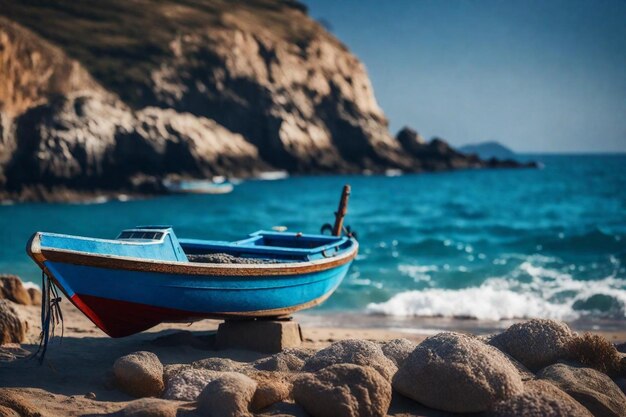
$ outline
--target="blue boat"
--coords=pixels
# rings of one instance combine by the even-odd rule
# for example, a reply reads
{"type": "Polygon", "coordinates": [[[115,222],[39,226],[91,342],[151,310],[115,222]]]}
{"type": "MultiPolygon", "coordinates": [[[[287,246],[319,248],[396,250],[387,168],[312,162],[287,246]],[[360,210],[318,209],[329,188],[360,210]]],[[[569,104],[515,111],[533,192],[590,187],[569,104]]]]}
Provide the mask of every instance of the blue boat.
{"type": "Polygon", "coordinates": [[[212,179],[180,180],[171,180],[169,179],[161,181],[167,192],[174,194],[226,194],[232,192],[234,188],[233,183],[227,180],[223,177],[215,177],[212,179]]]}
{"type": "Polygon", "coordinates": [[[286,316],[296,311],[312,307],[325,301],[341,283],[358,251],[358,242],[343,226],[349,188],[345,187],[331,235],[260,231],[251,234],[244,239],[232,242],[177,238],[172,228],[167,226],[142,226],[122,231],[116,239],[101,239],[40,232],[34,233],[27,246],[27,252],[49,279],[48,286],[57,287],[95,324],[111,337],[122,337],[145,330],[162,322],[189,321],[206,318],[249,318],[286,316]]]}

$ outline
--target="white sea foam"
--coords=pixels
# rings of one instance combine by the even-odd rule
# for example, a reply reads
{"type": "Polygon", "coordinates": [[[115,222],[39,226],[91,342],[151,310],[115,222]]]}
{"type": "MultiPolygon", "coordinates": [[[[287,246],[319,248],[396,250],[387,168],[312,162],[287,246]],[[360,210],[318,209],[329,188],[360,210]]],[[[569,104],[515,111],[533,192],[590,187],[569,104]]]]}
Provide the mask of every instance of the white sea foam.
{"type": "MultiPolygon", "coordinates": [[[[465,317],[488,320],[519,319],[539,317],[566,320],[574,320],[586,312],[574,309],[575,304],[586,301],[593,296],[601,295],[610,297],[621,306],[621,312],[626,318],[626,279],[617,278],[615,273],[601,280],[586,281],[576,280],[569,274],[535,265],[530,262],[523,262],[508,278],[489,278],[479,286],[455,290],[431,288],[419,291],[410,291],[398,293],[386,302],[368,304],[367,309],[370,313],[397,316],[420,316],[465,317]],[[515,278],[523,273],[531,277],[530,281],[520,281],[515,278]]],[[[421,267],[402,271],[410,276],[426,272],[428,267],[421,267]]]]}
{"type": "Polygon", "coordinates": [[[33,288],[39,290],[40,290],[40,286],[37,284],[33,282],[23,282],[22,284],[24,288],[28,289],[33,288]]]}

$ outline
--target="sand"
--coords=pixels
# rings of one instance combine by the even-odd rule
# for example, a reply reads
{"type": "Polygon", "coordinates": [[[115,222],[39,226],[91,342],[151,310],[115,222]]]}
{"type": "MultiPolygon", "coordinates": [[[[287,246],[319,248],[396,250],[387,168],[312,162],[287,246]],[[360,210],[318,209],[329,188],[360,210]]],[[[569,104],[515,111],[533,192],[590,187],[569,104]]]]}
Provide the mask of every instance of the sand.
{"type": "MultiPolygon", "coordinates": [[[[140,350],[148,350],[157,354],[163,364],[186,363],[209,357],[224,357],[243,362],[253,361],[268,355],[249,351],[235,350],[213,350],[202,344],[216,331],[219,321],[205,320],[189,324],[185,323],[163,324],[142,333],[121,339],[110,339],[76,309],[65,301],[63,308],[65,319],[65,331],[63,339],[55,338],[50,345],[44,362],[41,366],[37,360],[27,358],[38,346],[40,308],[35,306],[16,306],[21,314],[30,324],[27,341],[21,345],[5,345],[0,348],[0,387],[14,389],[46,411],[44,415],[55,416],[71,416],[104,414],[114,412],[124,407],[132,399],[115,388],[112,382],[112,365],[118,357],[140,350]],[[192,337],[170,336],[182,330],[190,331],[192,337]],[[95,399],[84,398],[88,395],[95,395],[95,399]]],[[[511,324],[510,322],[480,322],[473,320],[424,319],[393,319],[377,316],[367,316],[355,314],[315,314],[307,313],[294,316],[302,326],[305,347],[321,348],[334,341],[355,338],[374,340],[386,340],[402,337],[418,342],[442,330],[451,330],[479,334],[486,334],[499,331],[511,324]]],[[[626,341],[626,329],[596,331],[616,343],[626,341]]],[[[402,401],[398,401],[394,409],[402,408],[402,401]]]]}

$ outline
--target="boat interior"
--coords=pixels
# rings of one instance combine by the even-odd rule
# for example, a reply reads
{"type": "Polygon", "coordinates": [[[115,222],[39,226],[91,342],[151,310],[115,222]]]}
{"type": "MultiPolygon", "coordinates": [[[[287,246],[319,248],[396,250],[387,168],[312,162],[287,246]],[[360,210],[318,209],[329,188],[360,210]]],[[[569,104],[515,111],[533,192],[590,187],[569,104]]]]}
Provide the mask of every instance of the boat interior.
{"type": "Polygon", "coordinates": [[[307,261],[335,256],[342,251],[350,247],[352,243],[349,238],[343,237],[267,231],[260,231],[250,234],[247,238],[232,242],[195,239],[180,239],[176,238],[172,229],[158,226],[143,226],[133,229],[125,230],[118,236],[118,240],[138,242],[163,241],[168,234],[176,252],[183,253],[189,262],[210,263],[274,263],[307,261]]]}

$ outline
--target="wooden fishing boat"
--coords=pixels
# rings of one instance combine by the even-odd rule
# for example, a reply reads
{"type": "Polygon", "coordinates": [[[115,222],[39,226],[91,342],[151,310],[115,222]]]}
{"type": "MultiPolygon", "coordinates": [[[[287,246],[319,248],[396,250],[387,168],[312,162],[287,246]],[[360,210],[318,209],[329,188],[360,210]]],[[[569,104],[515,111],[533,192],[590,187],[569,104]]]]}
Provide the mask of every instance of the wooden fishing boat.
{"type": "MultiPolygon", "coordinates": [[[[282,316],[317,305],[329,297],[343,280],[358,250],[358,241],[342,226],[349,190],[346,186],[331,235],[258,231],[241,240],[231,242],[178,238],[169,226],[142,226],[122,231],[116,239],[100,239],[41,232],[34,233],[27,246],[27,252],[44,272],[44,294],[57,287],[96,325],[111,337],[122,337],[145,330],[162,322],[187,321],[205,318],[248,318],[282,316]]],[[[55,320],[49,305],[55,292],[43,305],[42,320],[55,320]]]]}

